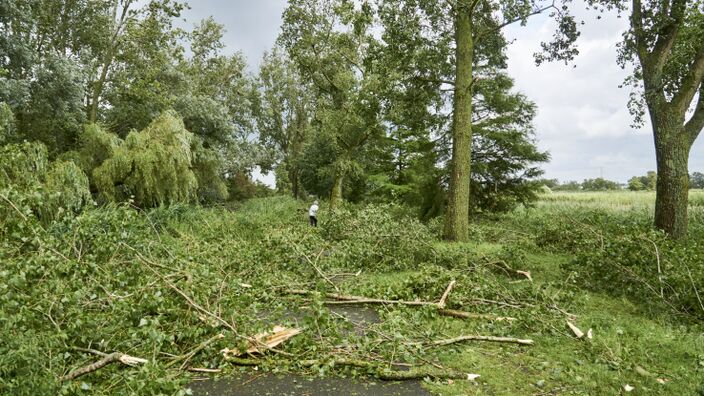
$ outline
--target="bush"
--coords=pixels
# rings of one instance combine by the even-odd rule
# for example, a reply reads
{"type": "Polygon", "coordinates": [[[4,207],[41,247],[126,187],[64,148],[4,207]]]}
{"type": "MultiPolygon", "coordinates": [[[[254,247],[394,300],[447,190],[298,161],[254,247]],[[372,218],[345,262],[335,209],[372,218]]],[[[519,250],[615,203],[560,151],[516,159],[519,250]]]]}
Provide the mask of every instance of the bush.
{"type": "Polygon", "coordinates": [[[414,217],[412,211],[404,207],[388,204],[371,204],[360,208],[346,207],[333,211],[327,218],[321,217],[322,235],[326,240],[337,242],[339,246],[335,253],[339,261],[345,262],[350,268],[384,268],[390,270],[414,268],[417,264],[428,260],[432,244],[433,236],[428,228],[414,217]]]}

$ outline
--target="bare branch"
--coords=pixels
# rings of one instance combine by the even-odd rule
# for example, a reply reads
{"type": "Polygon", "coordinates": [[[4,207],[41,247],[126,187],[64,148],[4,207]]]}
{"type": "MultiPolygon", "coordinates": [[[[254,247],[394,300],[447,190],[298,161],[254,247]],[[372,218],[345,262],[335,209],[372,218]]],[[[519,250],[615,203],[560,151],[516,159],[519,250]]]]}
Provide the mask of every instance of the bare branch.
{"type": "Polygon", "coordinates": [[[692,66],[689,72],[682,82],[682,84],[679,90],[672,100],[672,103],[679,114],[684,115],[697,92],[704,78],[704,42],[700,42],[696,57],[692,66]]]}
{"type": "Polygon", "coordinates": [[[522,21],[532,16],[540,14],[550,9],[554,9],[559,11],[555,5],[554,1],[549,5],[539,8],[532,9],[530,13],[524,14],[516,18],[504,21],[498,25],[488,29],[479,32],[476,36],[475,41],[485,35],[502,29],[517,22],[522,21]]]}
{"type": "Polygon", "coordinates": [[[693,144],[704,127],[704,83],[700,83],[699,94],[697,105],[693,115],[685,125],[684,128],[690,139],[690,144],[693,144]]]}

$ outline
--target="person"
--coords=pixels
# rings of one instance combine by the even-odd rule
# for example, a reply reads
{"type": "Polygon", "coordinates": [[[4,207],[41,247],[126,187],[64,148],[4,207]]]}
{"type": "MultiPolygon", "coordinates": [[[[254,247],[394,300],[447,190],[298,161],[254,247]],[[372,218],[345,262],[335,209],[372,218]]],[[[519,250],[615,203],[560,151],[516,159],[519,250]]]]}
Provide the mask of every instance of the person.
{"type": "Polygon", "coordinates": [[[309,209],[309,213],[310,225],[314,227],[317,227],[317,212],[319,208],[317,200],[313,202],[313,203],[309,209]]]}

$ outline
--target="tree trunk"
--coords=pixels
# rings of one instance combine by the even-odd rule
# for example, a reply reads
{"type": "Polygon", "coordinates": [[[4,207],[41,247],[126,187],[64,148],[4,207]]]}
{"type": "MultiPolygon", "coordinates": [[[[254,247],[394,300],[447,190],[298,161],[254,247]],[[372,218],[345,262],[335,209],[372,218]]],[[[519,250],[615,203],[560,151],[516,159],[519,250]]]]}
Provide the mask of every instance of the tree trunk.
{"type": "Polygon", "coordinates": [[[298,199],[300,197],[299,176],[299,171],[297,167],[292,167],[289,173],[289,176],[292,188],[292,194],[294,199],[298,199]]]}
{"type": "Polygon", "coordinates": [[[468,223],[469,217],[470,174],[471,158],[471,139],[472,87],[473,45],[471,11],[469,7],[458,5],[457,14],[455,18],[455,43],[456,69],[453,108],[453,117],[451,175],[449,188],[448,207],[444,233],[446,239],[456,241],[467,241],[469,237],[468,223]]]}
{"type": "Polygon", "coordinates": [[[90,100],[90,104],[88,114],[88,121],[92,123],[97,120],[97,113],[99,101],[107,78],[108,70],[112,62],[112,56],[110,56],[104,65],[103,65],[99,79],[94,84],[90,100]]]}
{"type": "Polygon", "coordinates": [[[691,145],[687,135],[683,129],[682,123],[667,110],[661,110],[652,117],[653,121],[657,166],[656,198],[655,211],[655,227],[666,232],[672,239],[680,239],[686,236],[688,225],[688,193],[689,187],[688,162],[691,145]]]}
{"type": "Polygon", "coordinates": [[[334,209],[338,207],[340,202],[342,201],[342,187],[344,176],[341,171],[336,171],[335,174],[331,193],[330,198],[330,209],[334,209]]]}

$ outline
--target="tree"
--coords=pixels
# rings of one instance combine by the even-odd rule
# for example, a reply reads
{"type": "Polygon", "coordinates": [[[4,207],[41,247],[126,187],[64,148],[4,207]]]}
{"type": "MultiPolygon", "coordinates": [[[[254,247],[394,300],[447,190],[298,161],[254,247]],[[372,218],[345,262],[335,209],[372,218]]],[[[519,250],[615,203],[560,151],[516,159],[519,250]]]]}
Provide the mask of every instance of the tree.
{"type": "Polygon", "coordinates": [[[646,187],[642,182],[640,177],[635,176],[628,180],[628,189],[632,191],[639,191],[646,190],[646,187]]]}
{"type": "Polygon", "coordinates": [[[276,170],[276,183],[279,191],[289,191],[295,199],[301,197],[302,192],[300,178],[300,163],[304,146],[308,139],[311,109],[312,105],[310,96],[305,92],[309,87],[303,82],[294,65],[277,47],[271,52],[264,55],[259,74],[259,95],[255,105],[255,115],[260,142],[265,146],[275,150],[277,159],[276,170]]]}
{"type": "Polygon", "coordinates": [[[475,72],[482,78],[475,83],[474,94],[474,112],[472,118],[474,132],[472,138],[472,161],[474,168],[471,175],[470,208],[476,211],[507,211],[519,204],[527,205],[537,198],[536,194],[539,184],[535,179],[544,173],[537,165],[548,160],[550,156],[536,147],[533,135],[533,127],[532,123],[536,113],[536,106],[523,95],[511,92],[514,81],[501,71],[488,70],[475,72]]]}
{"type": "Polygon", "coordinates": [[[380,104],[376,92],[381,79],[370,66],[369,47],[374,39],[369,29],[373,20],[373,10],[367,1],[358,6],[348,0],[306,0],[302,1],[290,1],[284,15],[284,22],[279,40],[298,67],[301,74],[315,89],[316,106],[311,126],[320,137],[317,142],[326,142],[330,145],[331,161],[319,171],[331,174],[330,205],[333,209],[341,202],[343,195],[343,186],[347,178],[360,168],[357,160],[370,143],[378,138],[383,132],[379,120],[380,104]]]}
{"type": "Polygon", "coordinates": [[[587,191],[599,191],[618,190],[622,188],[619,183],[601,178],[597,178],[593,179],[585,179],[582,183],[582,190],[587,191]]]}
{"type": "Polygon", "coordinates": [[[690,188],[703,189],[704,189],[704,173],[698,172],[693,172],[690,176],[690,188]]]}
{"type": "Polygon", "coordinates": [[[555,45],[546,46],[554,57],[568,59],[575,54],[570,45],[577,36],[574,20],[553,2],[529,1],[473,1],[467,0],[443,1],[418,0],[414,1],[384,0],[380,2],[382,10],[395,13],[403,20],[396,25],[403,27],[396,33],[401,35],[401,45],[397,48],[398,52],[417,51],[418,47],[428,48],[431,53],[438,53],[432,47],[451,48],[450,57],[434,59],[437,63],[450,64],[450,73],[440,76],[436,74],[416,74],[421,78],[434,80],[442,86],[451,86],[454,92],[452,99],[451,155],[448,202],[444,234],[448,240],[466,241],[469,235],[468,228],[470,201],[471,146],[472,138],[473,92],[477,68],[496,61],[502,57],[497,49],[504,41],[500,30],[513,23],[525,23],[530,16],[552,9],[560,22],[555,45]],[[420,30],[427,33],[418,33],[411,30],[420,30]]]}
{"type": "Polygon", "coordinates": [[[665,1],[647,0],[618,1],[614,0],[590,0],[590,4],[606,8],[615,8],[621,13],[630,9],[630,27],[624,36],[624,41],[620,48],[619,61],[623,66],[633,64],[633,75],[626,81],[636,88],[637,92],[632,96],[631,111],[635,114],[637,122],[641,122],[647,108],[653,130],[657,165],[657,177],[655,215],[655,226],[675,239],[686,237],[688,220],[688,161],[692,145],[704,127],[704,41],[704,7],[700,0],[669,0],[665,1]]]}

